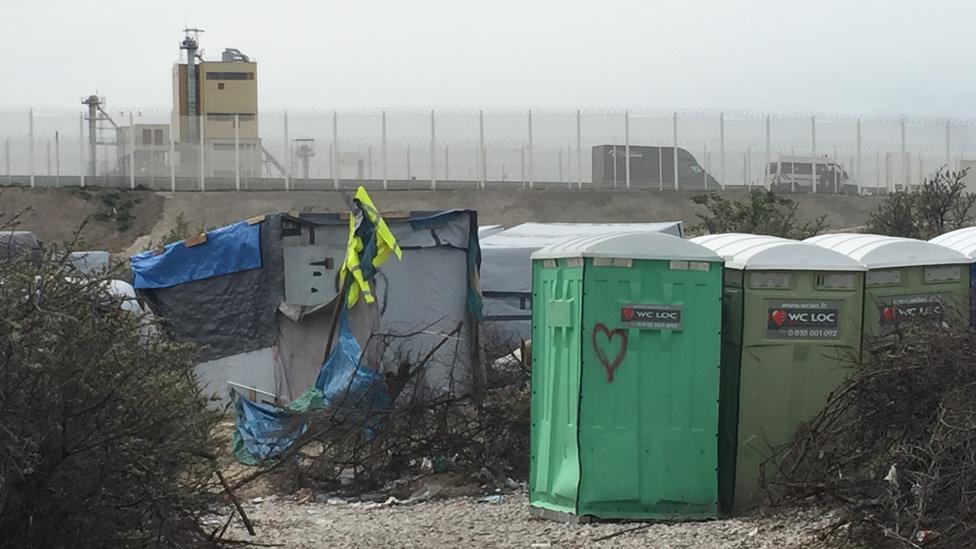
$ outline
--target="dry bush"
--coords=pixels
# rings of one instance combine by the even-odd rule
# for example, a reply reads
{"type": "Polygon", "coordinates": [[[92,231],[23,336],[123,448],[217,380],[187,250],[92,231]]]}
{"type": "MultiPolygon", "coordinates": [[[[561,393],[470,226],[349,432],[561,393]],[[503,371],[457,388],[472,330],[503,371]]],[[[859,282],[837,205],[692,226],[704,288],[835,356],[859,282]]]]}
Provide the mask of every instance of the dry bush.
{"type": "Polygon", "coordinates": [[[158,337],[146,326],[147,320],[121,308],[121,301],[106,292],[106,278],[67,276],[67,251],[52,250],[39,265],[22,260],[0,263],[0,533],[0,547],[194,547],[214,544],[201,522],[223,508],[215,474],[216,443],[210,435],[220,418],[207,407],[192,372],[195,362],[193,350],[158,337]]]}
{"type": "Polygon", "coordinates": [[[832,532],[840,539],[873,547],[976,547],[976,334],[970,331],[953,331],[937,326],[915,326],[903,332],[869,343],[851,379],[832,395],[824,411],[798,433],[793,444],[777,461],[775,480],[766,484],[774,503],[797,502],[813,498],[841,505],[848,510],[832,532]]]}

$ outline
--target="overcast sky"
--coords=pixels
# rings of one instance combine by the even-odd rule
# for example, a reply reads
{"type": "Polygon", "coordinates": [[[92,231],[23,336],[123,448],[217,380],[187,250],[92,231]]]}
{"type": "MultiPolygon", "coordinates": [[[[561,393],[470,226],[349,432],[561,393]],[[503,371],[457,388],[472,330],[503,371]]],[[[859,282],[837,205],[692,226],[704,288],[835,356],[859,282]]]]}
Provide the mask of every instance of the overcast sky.
{"type": "Polygon", "coordinates": [[[678,1],[406,0],[303,1],[281,0],[168,0],[150,3],[143,0],[2,0],[3,57],[0,61],[0,107],[39,106],[80,107],[78,99],[97,90],[112,107],[171,108],[171,64],[178,59],[183,26],[204,28],[201,43],[208,57],[217,57],[224,47],[236,47],[258,60],[261,108],[315,109],[552,107],[734,109],[976,117],[976,2],[969,0],[678,1]]]}

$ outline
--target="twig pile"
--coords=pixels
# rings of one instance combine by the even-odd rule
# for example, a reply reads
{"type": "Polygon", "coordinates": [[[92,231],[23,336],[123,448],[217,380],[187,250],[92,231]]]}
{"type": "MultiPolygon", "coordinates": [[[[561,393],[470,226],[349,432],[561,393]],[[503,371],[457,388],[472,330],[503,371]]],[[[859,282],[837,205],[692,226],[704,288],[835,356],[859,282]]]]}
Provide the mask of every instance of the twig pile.
{"type": "Polygon", "coordinates": [[[976,334],[968,331],[948,331],[942,327],[919,327],[868,344],[862,358],[849,381],[832,395],[824,411],[798,433],[792,446],[776,459],[774,479],[766,484],[772,503],[795,502],[813,497],[844,506],[847,512],[831,533],[847,532],[847,540],[873,547],[976,547],[976,334]]]}

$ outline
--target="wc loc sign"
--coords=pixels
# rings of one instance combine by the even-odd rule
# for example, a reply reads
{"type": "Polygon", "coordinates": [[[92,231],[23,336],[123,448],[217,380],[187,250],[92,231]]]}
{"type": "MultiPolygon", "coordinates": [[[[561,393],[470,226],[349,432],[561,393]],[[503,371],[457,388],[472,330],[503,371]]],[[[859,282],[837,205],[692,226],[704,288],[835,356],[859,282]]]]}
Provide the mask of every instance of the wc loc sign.
{"type": "Polygon", "coordinates": [[[945,310],[946,297],[940,294],[917,294],[913,295],[892,296],[879,298],[880,320],[881,325],[895,323],[901,321],[922,318],[941,318],[945,310]]]}
{"type": "Polygon", "coordinates": [[[768,300],[767,337],[778,338],[826,339],[838,338],[840,334],[840,321],[841,301],[831,300],[768,300]]]}
{"type": "Polygon", "coordinates": [[[625,304],[620,307],[620,327],[651,329],[672,330],[682,330],[682,305],[636,304],[625,304]]]}

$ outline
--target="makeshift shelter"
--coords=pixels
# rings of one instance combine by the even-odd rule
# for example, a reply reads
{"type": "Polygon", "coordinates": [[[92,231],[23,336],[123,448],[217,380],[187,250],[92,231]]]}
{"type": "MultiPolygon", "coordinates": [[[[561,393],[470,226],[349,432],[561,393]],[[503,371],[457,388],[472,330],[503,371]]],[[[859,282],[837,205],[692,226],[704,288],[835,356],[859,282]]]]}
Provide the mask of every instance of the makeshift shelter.
{"type": "Polygon", "coordinates": [[[934,319],[953,325],[965,325],[968,321],[970,276],[969,267],[973,260],[962,253],[940,245],[920,240],[868,234],[838,233],[814,236],[804,241],[842,253],[866,266],[863,330],[865,336],[879,336],[890,332],[897,324],[923,318],[934,319]]]}
{"type": "Polygon", "coordinates": [[[510,345],[531,338],[532,286],[532,271],[531,254],[543,248],[574,238],[629,232],[652,232],[683,236],[681,221],[655,223],[525,223],[485,238],[481,242],[483,259],[481,271],[481,286],[485,301],[485,326],[510,345]]]}
{"type": "Polygon", "coordinates": [[[537,302],[533,312],[533,343],[539,351],[533,354],[530,483],[530,503],[534,514],[565,520],[567,515],[639,519],[716,518],[718,511],[717,447],[722,277],[722,259],[709,249],[668,234],[624,233],[574,239],[533,253],[533,284],[537,302]]]}
{"type": "MultiPolygon", "coordinates": [[[[760,469],[777,449],[791,442],[797,427],[821,411],[829,394],[846,378],[848,361],[860,352],[865,266],[845,255],[811,244],[776,237],[745,234],[718,234],[691,239],[725,258],[719,438],[719,474],[720,500],[723,512],[730,513],[758,503],[760,496],[760,469]]],[[[775,475],[775,464],[767,465],[766,476],[775,475]]]]}
{"type": "MultiPolygon", "coordinates": [[[[349,239],[349,214],[324,214],[295,217],[277,212],[208,232],[205,236],[167,245],[163,253],[147,252],[132,258],[135,286],[174,338],[200,345],[199,376],[209,392],[225,397],[232,386],[244,394],[271,402],[292,400],[313,385],[324,360],[338,288],[338,275],[349,239]]],[[[464,210],[440,212],[418,212],[385,218],[403,250],[402,261],[388,261],[376,277],[376,306],[349,314],[350,327],[364,349],[378,344],[386,356],[368,355],[369,365],[394,364],[398,360],[417,361],[461,322],[461,332],[431,356],[420,386],[435,393],[469,391],[482,379],[477,343],[481,301],[478,279],[479,255],[476,212],[464,210]]]]}
{"type": "Polygon", "coordinates": [[[42,249],[42,244],[31,231],[18,231],[8,230],[6,231],[0,231],[0,260],[9,260],[14,259],[17,255],[22,253],[30,255],[32,261],[39,262],[41,257],[42,249]]]}
{"type": "MultiPolygon", "coordinates": [[[[976,227],[969,227],[952,231],[934,238],[928,242],[952,249],[961,253],[972,259],[976,260],[976,227]]],[[[970,325],[976,327],[976,263],[970,264],[970,286],[969,295],[970,325]]]]}

